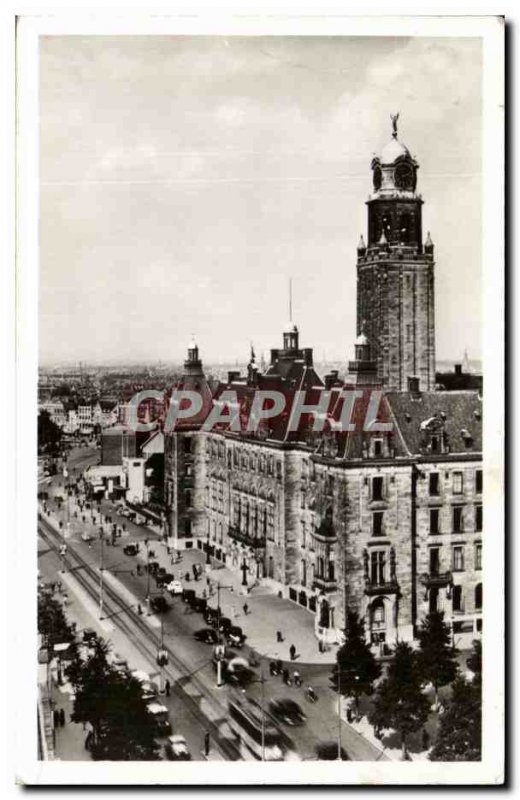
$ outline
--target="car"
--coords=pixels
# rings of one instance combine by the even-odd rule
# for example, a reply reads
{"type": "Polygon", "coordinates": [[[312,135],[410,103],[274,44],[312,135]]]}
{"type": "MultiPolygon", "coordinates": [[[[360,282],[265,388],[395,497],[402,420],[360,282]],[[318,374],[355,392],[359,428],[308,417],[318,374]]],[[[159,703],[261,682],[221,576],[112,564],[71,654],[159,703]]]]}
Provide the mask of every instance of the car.
{"type": "Polygon", "coordinates": [[[170,735],[164,747],[165,753],[168,759],[173,760],[191,760],[191,756],[185,738],[181,735],[175,734],[177,735],[170,735]]]}
{"type": "Polygon", "coordinates": [[[204,613],[207,605],[207,599],[200,597],[195,597],[191,604],[192,608],[197,612],[204,613]]]}
{"type": "Polygon", "coordinates": [[[163,596],[157,596],[151,598],[150,605],[151,610],[156,613],[161,613],[165,612],[170,608],[166,600],[163,596]]]}
{"type": "MultiPolygon", "coordinates": [[[[317,745],[315,749],[316,755],[318,760],[338,760],[338,746],[337,742],[331,741],[329,742],[322,742],[317,745]]],[[[350,759],[346,751],[340,746],[340,752],[341,760],[350,760],[350,759]]]]}
{"type": "Polygon", "coordinates": [[[219,640],[218,634],[214,629],[210,628],[204,628],[199,630],[194,633],[194,638],[199,641],[209,644],[216,644],[219,640]]]}
{"type": "Polygon", "coordinates": [[[123,658],[117,654],[114,654],[111,661],[113,667],[120,672],[125,672],[128,668],[128,662],[123,658]]]}
{"type": "Polygon", "coordinates": [[[233,625],[233,624],[230,618],[224,617],[221,616],[219,622],[219,628],[220,632],[226,634],[233,625]]]}
{"type": "Polygon", "coordinates": [[[239,648],[243,646],[246,638],[240,626],[231,626],[226,633],[226,638],[229,645],[239,648]]]}
{"type": "Polygon", "coordinates": [[[87,643],[91,642],[97,638],[97,634],[95,630],[91,628],[85,628],[83,631],[83,642],[87,643]]]}
{"type": "Polygon", "coordinates": [[[174,578],[173,573],[167,573],[155,575],[156,585],[162,587],[163,587],[170,583],[174,578]]]}
{"type": "Polygon", "coordinates": [[[182,595],[183,589],[182,583],[178,580],[172,580],[165,587],[170,593],[170,594],[174,596],[178,595],[182,595]]]}
{"type": "Polygon", "coordinates": [[[139,550],[139,546],[138,544],[134,542],[135,543],[129,543],[124,546],[123,549],[124,554],[131,556],[135,556],[137,555],[139,550]]]}
{"type": "Polygon", "coordinates": [[[158,688],[154,683],[150,682],[142,682],[142,696],[144,700],[152,700],[158,696],[158,688]]]}
{"type": "Polygon", "coordinates": [[[196,595],[195,591],[190,589],[184,589],[183,592],[182,596],[183,602],[184,602],[191,606],[196,595]]]}
{"type": "Polygon", "coordinates": [[[157,702],[151,701],[153,702],[147,704],[147,709],[149,713],[154,719],[158,727],[159,733],[162,735],[166,735],[170,733],[172,729],[171,723],[168,716],[168,711],[167,707],[157,702]]]}
{"type": "Polygon", "coordinates": [[[306,720],[306,716],[297,702],[291,699],[278,699],[270,701],[268,706],[270,714],[279,722],[281,722],[291,726],[302,725],[306,720]]]}

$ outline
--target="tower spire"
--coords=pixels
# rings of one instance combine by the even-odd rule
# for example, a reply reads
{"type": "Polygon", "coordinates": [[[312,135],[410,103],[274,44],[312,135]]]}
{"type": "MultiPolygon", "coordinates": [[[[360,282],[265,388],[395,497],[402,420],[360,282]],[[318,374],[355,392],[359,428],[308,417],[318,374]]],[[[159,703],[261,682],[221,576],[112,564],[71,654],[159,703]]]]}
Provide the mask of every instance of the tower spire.
{"type": "Polygon", "coordinates": [[[391,114],[390,116],[392,123],[392,136],[395,140],[397,137],[397,124],[399,117],[399,112],[395,113],[397,114],[391,114]]]}

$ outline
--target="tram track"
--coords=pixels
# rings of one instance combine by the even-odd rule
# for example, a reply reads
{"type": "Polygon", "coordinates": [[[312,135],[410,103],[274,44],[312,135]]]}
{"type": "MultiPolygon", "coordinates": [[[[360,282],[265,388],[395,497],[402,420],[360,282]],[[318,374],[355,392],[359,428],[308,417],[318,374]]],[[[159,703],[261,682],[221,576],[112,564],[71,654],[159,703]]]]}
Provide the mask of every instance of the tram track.
{"type": "MultiPolygon", "coordinates": [[[[171,690],[185,705],[194,718],[200,723],[204,730],[208,730],[214,742],[226,760],[241,760],[241,754],[233,742],[221,736],[218,724],[227,718],[227,709],[215,699],[191,668],[187,665],[163,641],[163,648],[168,652],[169,664],[163,669],[171,684],[171,690]],[[196,700],[188,694],[179,681],[185,680],[204,700],[212,711],[211,717],[206,715],[199,706],[196,700]]],[[[124,601],[113,588],[104,583],[103,591],[105,608],[112,610],[105,616],[111,618],[122,633],[128,637],[132,643],[147,660],[155,663],[157,651],[161,643],[159,638],[149,628],[146,623],[132,608],[125,607],[124,601]]],[[[97,602],[99,589],[99,572],[90,564],[67,542],[67,554],[61,558],[81,587],[97,602]]],[[[59,555],[60,548],[63,544],[63,538],[47,520],[38,518],[38,531],[49,547],[59,555]]]]}

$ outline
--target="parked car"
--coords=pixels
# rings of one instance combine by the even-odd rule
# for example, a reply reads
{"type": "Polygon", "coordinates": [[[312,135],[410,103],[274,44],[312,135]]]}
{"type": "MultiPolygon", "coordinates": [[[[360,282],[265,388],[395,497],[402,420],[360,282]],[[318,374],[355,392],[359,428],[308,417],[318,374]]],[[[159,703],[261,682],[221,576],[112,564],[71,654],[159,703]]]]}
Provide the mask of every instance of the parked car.
{"type": "Polygon", "coordinates": [[[185,738],[179,734],[169,736],[164,748],[167,758],[171,760],[191,760],[191,756],[185,738]]]}
{"type": "Polygon", "coordinates": [[[148,712],[153,716],[158,726],[160,734],[166,735],[170,733],[172,728],[168,715],[168,711],[167,707],[157,702],[152,702],[147,705],[148,712]]]}
{"type": "Polygon", "coordinates": [[[239,648],[241,648],[245,641],[246,637],[242,630],[240,626],[231,626],[226,633],[226,639],[229,645],[239,648]]]}
{"type": "Polygon", "coordinates": [[[126,544],[123,548],[123,552],[127,555],[131,556],[135,556],[137,555],[139,550],[139,546],[138,544],[134,542],[135,543],[130,543],[126,544]]]}
{"type": "Polygon", "coordinates": [[[183,592],[182,598],[184,602],[191,606],[196,595],[195,591],[190,589],[184,589],[183,592]]]}
{"type": "MultiPolygon", "coordinates": [[[[315,750],[318,760],[338,760],[338,746],[336,742],[330,741],[332,742],[321,742],[316,746],[315,750]]],[[[340,751],[341,760],[351,760],[346,752],[341,746],[340,751]]]]}
{"type": "Polygon", "coordinates": [[[217,609],[206,607],[204,614],[204,618],[208,625],[216,627],[218,623],[218,613],[217,609]]]}
{"type": "Polygon", "coordinates": [[[91,628],[85,628],[83,631],[83,642],[88,643],[89,643],[97,638],[97,634],[95,630],[91,628]]]}
{"type": "Polygon", "coordinates": [[[182,583],[178,580],[171,580],[166,587],[166,588],[173,596],[178,595],[182,595],[183,589],[182,583]]]}
{"type": "Polygon", "coordinates": [[[123,672],[128,669],[128,662],[123,658],[116,653],[113,656],[111,662],[112,664],[118,671],[123,672]]]}
{"type": "Polygon", "coordinates": [[[306,721],[306,716],[298,703],[291,699],[277,699],[270,702],[268,707],[271,714],[276,720],[291,726],[300,725],[306,721]]]}
{"type": "Polygon", "coordinates": [[[220,617],[220,621],[219,630],[226,635],[227,635],[227,633],[233,625],[232,620],[226,617],[220,617]]]}
{"type": "Polygon", "coordinates": [[[157,596],[151,598],[150,603],[151,610],[156,613],[161,613],[165,612],[170,608],[166,600],[163,596],[157,596]]]}
{"type": "Polygon", "coordinates": [[[174,579],[174,574],[167,572],[160,575],[156,575],[155,578],[157,586],[165,587],[167,585],[174,579]]]}
{"type": "Polygon", "coordinates": [[[209,644],[216,644],[218,641],[218,635],[216,631],[212,628],[204,628],[199,630],[194,633],[194,638],[202,642],[209,644]]]}
{"type": "Polygon", "coordinates": [[[150,560],[148,563],[148,571],[149,571],[151,575],[155,575],[157,572],[159,568],[159,562],[158,562],[154,560],[150,560]]]}
{"type": "Polygon", "coordinates": [[[195,597],[191,605],[195,611],[200,613],[204,613],[207,605],[207,599],[200,597],[195,597]]]}

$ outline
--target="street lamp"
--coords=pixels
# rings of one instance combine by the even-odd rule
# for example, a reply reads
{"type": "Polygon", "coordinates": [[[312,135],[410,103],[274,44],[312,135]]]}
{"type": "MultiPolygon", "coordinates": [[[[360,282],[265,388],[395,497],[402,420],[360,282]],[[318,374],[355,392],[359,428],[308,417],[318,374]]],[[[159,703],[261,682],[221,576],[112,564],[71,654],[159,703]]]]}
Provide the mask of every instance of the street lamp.
{"type": "Polygon", "coordinates": [[[223,652],[221,640],[220,621],[221,614],[220,599],[220,593],[221,589],[227,589],[231,592],[235,591],[233,585],[224,585],[217,582],[217,633],[219,641],[218,649],[216,649],[217,659],[217,687],[222,687],[222,664],[223,652]]]}
{"type": "Polygon", "coordinates": [[[163,623],[163,618],[161,614],[160,622],[161,620],[160,647],[158,650],[156,661],[160,669],[160,675],[159,690],[160,694],[164,694],[164,668],[168,663],[169,659],[168,652],[164,646],[163,623]]]}

